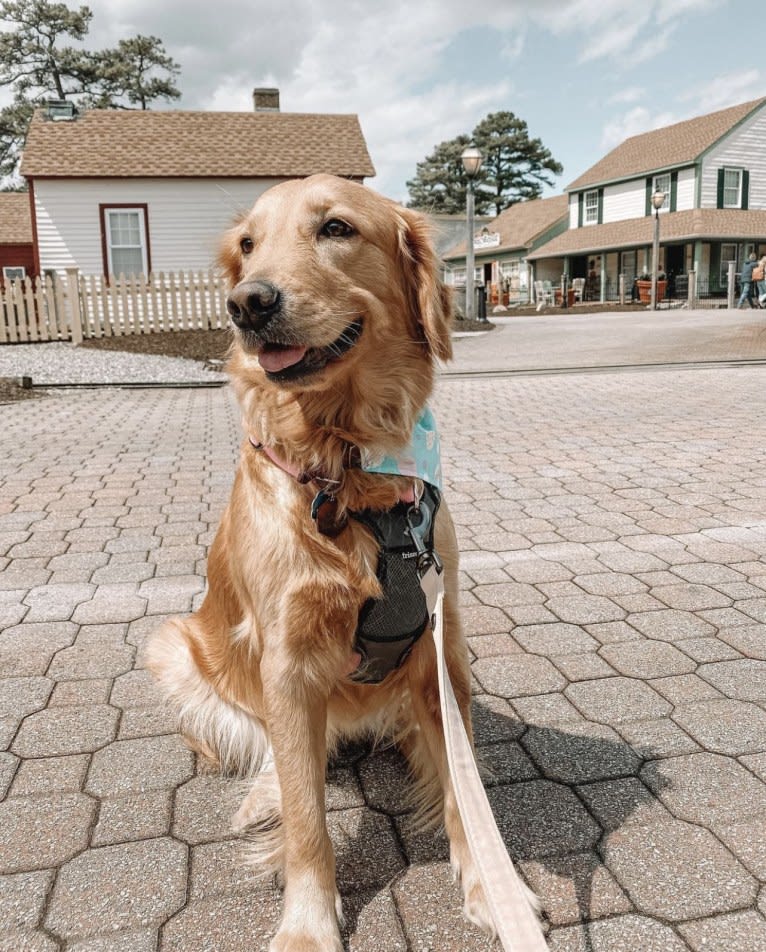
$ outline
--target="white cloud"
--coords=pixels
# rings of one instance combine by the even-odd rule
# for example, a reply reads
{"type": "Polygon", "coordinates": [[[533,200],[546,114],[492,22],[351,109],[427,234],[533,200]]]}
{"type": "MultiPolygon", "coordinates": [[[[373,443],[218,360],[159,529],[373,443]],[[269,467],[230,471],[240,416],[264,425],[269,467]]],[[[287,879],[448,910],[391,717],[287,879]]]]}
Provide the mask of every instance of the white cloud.
{"type": "Polygon", "coordinates": [[[631,109],[621,117],[607,123],[603,130],[600,145],[603,150],[610,150],[629,137],[672,124],[680,120],[670,111],[659,111],[640,105],[631,109]]]}
{"type": "Polygon", "coordinates": [[[678,99],[694,103],[695,114],[702,114],[761,97],[764,93],[764,79],[760,69],[752,68],[716,77],[703,85],[687,91],[678,99]]]}

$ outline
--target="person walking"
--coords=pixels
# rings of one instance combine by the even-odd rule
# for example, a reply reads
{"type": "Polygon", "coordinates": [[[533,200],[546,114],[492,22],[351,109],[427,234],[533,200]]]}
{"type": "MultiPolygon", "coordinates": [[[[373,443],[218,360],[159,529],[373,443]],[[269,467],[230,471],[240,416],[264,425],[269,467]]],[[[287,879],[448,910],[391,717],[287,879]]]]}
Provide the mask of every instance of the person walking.
{"type": "Polygon", "coordinates": [[[757,281],[758,301],[762,308],[766,305],[766,254],[764,254],[758,262],[756,267],[753,272],[753,279],[757,281]]]}
{"type": "Polygon", "coordinates": [[[740,277],[741,288],[741,292],[737,307],[738,309],[743,307],[746,300],[751,308],[754,306],[753,301],[753,272],[756,267],[757,257],[755,252],[751,252],[747,260],[743,265],[740,277]]]}

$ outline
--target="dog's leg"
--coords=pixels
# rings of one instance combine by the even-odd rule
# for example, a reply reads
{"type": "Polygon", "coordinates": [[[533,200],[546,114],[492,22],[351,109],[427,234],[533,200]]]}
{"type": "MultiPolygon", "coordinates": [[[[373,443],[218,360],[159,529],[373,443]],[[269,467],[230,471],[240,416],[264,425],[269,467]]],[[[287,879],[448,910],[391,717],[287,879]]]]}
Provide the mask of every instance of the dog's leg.
{"type": "Polygon", "coordinates": [[[304,653],[299,662],[287,657],[285,651],[278,648],[265,650],[261,665],[266,713],[281,796],[284,878],[284,910],[281,925],[270,946],[270,952],[343,952],[339,931],[340,900],[335,881],[335,860],[325,821],[325,796],[327,701],[329,692],[322,684],[323,680],[304,653]]]}

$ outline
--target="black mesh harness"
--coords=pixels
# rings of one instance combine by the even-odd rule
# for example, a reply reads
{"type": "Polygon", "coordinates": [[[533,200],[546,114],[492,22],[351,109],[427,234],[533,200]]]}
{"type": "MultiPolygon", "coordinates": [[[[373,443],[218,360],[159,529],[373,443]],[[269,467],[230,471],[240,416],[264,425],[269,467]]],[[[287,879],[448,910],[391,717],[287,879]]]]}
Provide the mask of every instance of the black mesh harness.
{"type": "Polygon", "coordinates": [[[431,564],[441,565],[433,544],[434,524],[441,498],[438,488],[423,482],[423,495],[414,503],[400,502],[387,511],[364,510],[350,513],[351,517],[371,530],[380,546],[377,574],[382,590],[381,598],[369,598],[360,610],[354,648],[361,656],[361,663],[350,679],[364,683],[379,683],[402,664],[429,623],[429,612],[420,579],[431,564]]]}

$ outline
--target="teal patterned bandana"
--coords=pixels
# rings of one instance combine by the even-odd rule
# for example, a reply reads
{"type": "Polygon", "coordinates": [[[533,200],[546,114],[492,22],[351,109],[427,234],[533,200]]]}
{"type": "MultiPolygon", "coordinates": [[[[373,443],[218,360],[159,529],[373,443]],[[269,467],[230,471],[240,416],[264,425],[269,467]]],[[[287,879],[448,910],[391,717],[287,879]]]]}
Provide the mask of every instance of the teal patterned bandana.
{"type": "Polygon", "coordinates": [[[361,468],[368,472],[410,476],[420,479],[442,490],[442,478],[439,437],[435,419],[427,404],[417,421],[409,444],[395,456],[387,455],[374,455],[367,450],[361,449],[361,468]]]}

